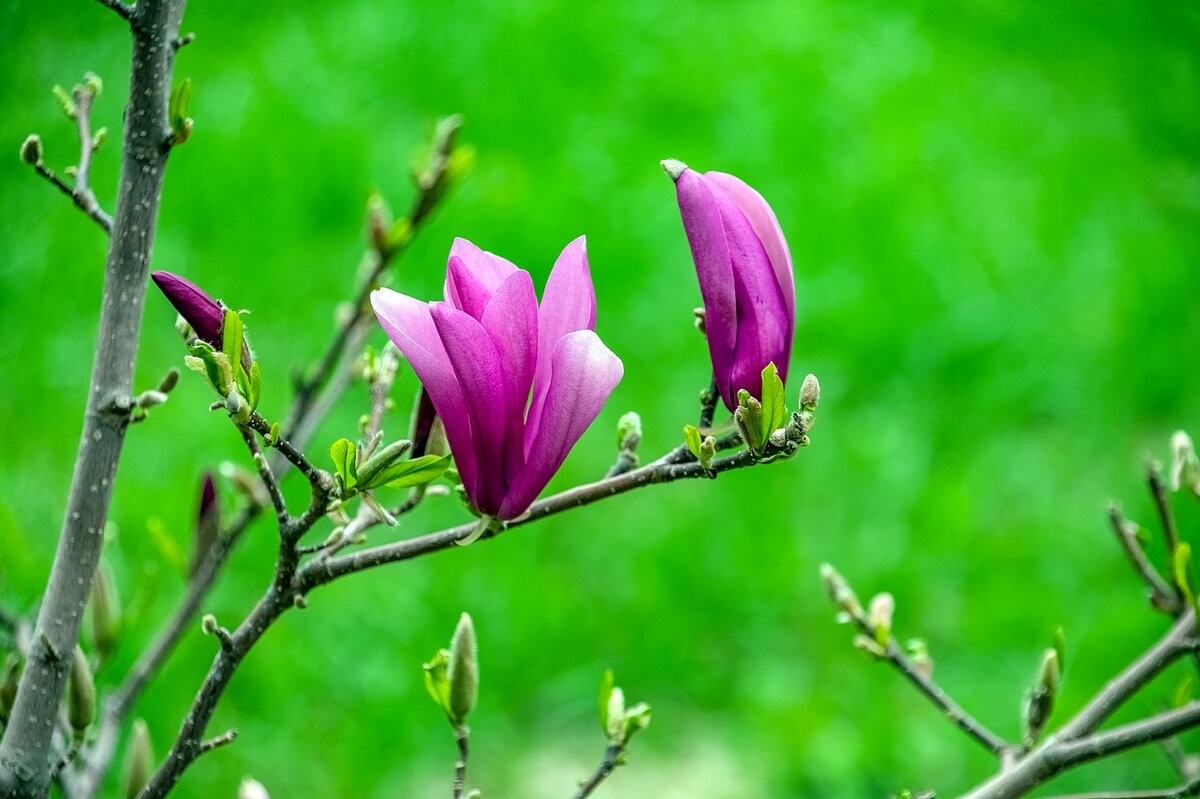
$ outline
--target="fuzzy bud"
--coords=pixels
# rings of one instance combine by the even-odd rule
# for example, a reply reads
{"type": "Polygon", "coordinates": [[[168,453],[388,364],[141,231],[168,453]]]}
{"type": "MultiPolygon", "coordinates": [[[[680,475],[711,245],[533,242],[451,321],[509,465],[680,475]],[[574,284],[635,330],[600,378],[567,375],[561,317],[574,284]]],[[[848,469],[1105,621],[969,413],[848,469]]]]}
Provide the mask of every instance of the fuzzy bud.
{"type": "Polygon", "coordinates": [[[263,784],[252,778],[246,776],[239,785],[237,799],[271,799],[263,784]]]}
{"type": "Polygon", "coordinates": [[[461,724],[477,703],[479,677],[475,631],[469,614],[463,613],[455,630],[451,645],[447,676],[449,683],[449,709],[455,721],[461,724]]]}
{"type": "Polygon", "coordinates": [[[36,165],[42,162],[43,156],[43,146],[40,138],[37,134],[32,134],[25,139],[20,148],[20,157],[23,162],[29,165],[36,165]]]}
{"type": "Polygon", "coordinates": [[[821,564],[820,571],[821,577],[830,598],[838,607],[842,611],[855,618],[863,617],[863,609],[858,599],[846,580],[829,563],[821,564]]]}
{"type": "Polygon", "coordinates": [[[119,638],[121,619],[119,596],[109,569],[106,564],[102,562],[94,578],[89,606],[93,642],[99,655],[101,662],[106,662],[114,652],[119,638]]]}
{"type": "Polygon", "coordinates": [[[1056,649],[1050,648],[1044,653],[1037,683],[1030,694],[1025,713],[1025,725],[1026,743],[1031,744],[1041,736],[1052,714],[1061,679],[1061,673],[1059,659],[1056,649]]]}
{"type": "Polygon", "coordinates": [[[146,722],[139,718],[134,722],[126,755],[124,789],[125,799],[135,799],[150,779],[155,761],[150,736],[146,722]]]}
{"type": "Polygon", "coordinates": [[[81,648],[77,645],[74,649],[72,664],[69,676],[68,697],[68,720],[72,729],[78,737],[93,723],[95,713],[96,691],[92,670],[81,648]]]}
{"type": "Polygon", "coordinates": [[[807,374],[802,384],[799,398],[801,409],[807,411],[814,411],[818,405],[820,397],[820,383],[814,374],[807,374]]]}
{"type": "Polygon", "coordinates": [[[886,646],[890,639],[895,603],[894,598],[890,593],[884,592],[873,597],[869,604],[868,616],[871,627],[874,629],[876,641],[882,646],[886,646]]]}

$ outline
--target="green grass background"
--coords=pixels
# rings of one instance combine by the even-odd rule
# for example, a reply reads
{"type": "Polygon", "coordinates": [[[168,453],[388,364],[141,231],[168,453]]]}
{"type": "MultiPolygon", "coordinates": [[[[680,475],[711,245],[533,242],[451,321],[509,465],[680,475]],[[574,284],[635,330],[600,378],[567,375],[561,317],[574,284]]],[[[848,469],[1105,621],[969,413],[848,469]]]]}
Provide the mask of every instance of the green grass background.
{"type": "MultiPolygon", "coordinates": [[[[287,405],[289,376],[320,353],[354,281],[366,194],[377,187],[400,209],[412,195],[406,174],[436,116],[460,111],[478,166],[401,262],[395,285],[418,297],[437,297],[451,238],[463,235],[544,277],[562,245],[586,232],[599,302],[598,333],[625,360],[626,378],[550,487],[559,489],[600,476],[614,457],[613,427],[624,410],[641,412],[648,457],[677,444],[707,377],[705,347],[690,322],[699,295],[662,157],[739,174],[772,201],[794,253],[799,308],[791,393],[810,370],[824,386],[813,446],[789,463],[644,491],[525,528],[494,542],[374,571],[320,590],[265,637],[231,685],[212,729],[238,728],[240,741],[192,768],[178,797],[232,797],[243,774],[259,777],[277,798],[448,796],[455,752],[450,730],[423,690],[420,666],[468,609],[479,628],[482,681],[469,782],[487,797],[564,797],[601,757],[594,686],[609,665],[632,699],[652,702],[655,722],[599,797],[882,797],[907,785],[951,796],[989,775],[993,763],[891,672],[854,650],[818,585],[818,564],[833,561],[862,592],[894,591],[898,634],[927,637],[943,684],[1001,734],[1017,736],[1021,698],[1057,625],[1066,626],[1069,660],[1059,720],[1166,627],[1148,610],[1104,523],[1105,498],[1123,498],[1132,517],[1152,520],[1141,476],[1144,455],[1165,456],[1171,430],[1199,426],[1200,8],[1191,2],[677,2],[193,3],[184,20],[198,40],[179,55],[178,75],[194,79],[194,137],[171,157],[153,260],[253,313],[248,321],[264,370],[264,412],[278,416],[287,405]]],[[[52,556],[76,445],[96,326],[105,242],[94,226],[15,158],[24,135],[39,131],[54,169],[74,162],[78,144],[48,90],[94,69],[107,80],[93,120],[117,132],[127,89],[128,41],[119,20],[92,1],[0,4],[0,384],[0,600],[24,608],[35,604],[52,556]]],[[[119,475],[108,554],[133,620],[101,684],[116,682],[183,591],[163,540],[186,552],[200,471],[245,453],[199,379],[188,372],[170,402],[129,434],[119,475]]],[[[215,649],[197,627],[137,707],[164,752],[215,649]]],[[[269,579],[274,533],[265,521],[251,531],[206,609],[228,625],[242,617],[269,579]]],[[[1162,786],[1174,779],[1161,753],[1148,748],[1061,780],[1055,790],[1162,786]]],[[[136,382],[146,388],[183,358],[166,302],[148,298],[136,382]]],[[[375,543],[465,520],[456,501],[434,500],[375,543]]],[[[317,435],[313,455],[353,429],[367,398],[359,385],[317,435]]],[[[93,181],[103,205],[113,208],[118,151],[112,140],[96,161],[93,181]]],[[[402,434],[416,380],[403,374],[387,432],[402,434]]],[[[1123,719],[1166,703],[1181,672],[1157,685],[1123,719]]],[[[1180,497],[1180,521],[1195,542],[1200,506],[1180,497]]]]}

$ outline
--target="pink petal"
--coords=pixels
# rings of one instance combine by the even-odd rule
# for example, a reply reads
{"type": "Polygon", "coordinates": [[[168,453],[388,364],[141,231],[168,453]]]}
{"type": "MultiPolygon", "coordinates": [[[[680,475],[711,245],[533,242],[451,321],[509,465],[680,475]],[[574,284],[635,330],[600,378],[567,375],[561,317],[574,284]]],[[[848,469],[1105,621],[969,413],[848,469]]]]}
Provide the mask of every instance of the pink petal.
{"type": "MultiPolygon", "coordinates": [[[[608,397],[623,375],[623,365],[592,330],[580,330],[568,334],[559,340],[552,354],[550,383],[539,429],[529,451],[525,468],[509,489],[497,516],[503,519],[515,518],[527,509],[562,464],[570,450],[599,413],[608,397]]],[[[532,432],[527,428],[527,438],[532,432]]]]}
{"type": "Polygon", "coordinates": [[[727,375],[732,365],[737,341],[737,303],[730,249],[716,197],[705,179],[693,170],[685,168],[676,181],[677,197],[686,234],[691,248],[706,312],[706,333],[714,372],[722,386],[722,397],[729,408],[735,405],[727,394],[722,376],[727,375]]]}
{"type": "MultiPolygon", "coordinates": [[[[556,261],[547,281],[538,315],[538,352],[537,367],[534,377],[534,393],[527,417],[527,424],[536,432],[549,383],[552,356],[556,343],[567,334],[579,330],[594,330],[596,318],[596,302],[586,250],[586,237],[580,236],[565,247],[556,261]]],[[[533,437],[526,437],[527,448],[533,437]]]]}
{"type": "MultiPolygon", "coordinates": [[[[793,263],[787,243],[775,214],[763,197],[754,189],[736,177],[725,173],[710,171],[704,175],[710,186],[716,185],[745,215],[766,250],[784,298],[789,318],[794,326],[795,312],[795,291],[793,263]]],[[[792,333],[790,328],[788,334],[789,341],[792,333]]]]}
{"type": "Polygon", "coordinates": [[[443,421],[447,439],[464,486],[471,490],[477,477],[477,461],[470,419],[461,388],[432,318],[430,305],[384,287],[371,293],[371,301],[377,317],[388,336],[410,363],[443,421]]]}
{"type": "Polygon", "coordinates": [[[478,468],[474,486],[463,484],[479,512],[495,516],[505,493],[503,449],[507,422],[503,370],[500,357],[490,337],[481,324],[468,314],[445,303],[431,303],[432,319],[459,384],[470,421],[478,468]]]}
{"type": "Polygon", "coordinates": [[[482,317],[481,324],[491,338],[499,356],[504,385],[505,407],[507,411],[504,450],[504,472],[506,483],[511,482],[524,466],[524,411],[528,403],[538,352],[538,309],[536,296],[529,272],[518,270],[509,275],[496,289],[482,317]]]}
{"type": "MultiPolygon", "coordinates": [[[[470,242],[461,238],[455,238],[450,251],[450,259],[458,258],[480,286],[490,295],[508,275],[517,270],[516,266],[503,258],[482,250],[470,242]]],[[[463,304],[464,298],[457,293],[457,286],[452,282],[448,271],[445,287],[445,300],[458,308],[466,310],[463,304]]]]}
{"type": "Polygon", "coordinates": [[[785,380],[790,356],[793,317],[788,313],[785,301],[765,248],[741,210],[721,190],[713,192],[721,214],[732,264],[737,306],[737,339],[734,357],[724,378],[718,373],[723,397],[731,407],[738,390],[744,388],[756,397],[761,397],[761,371],[769,362],[774,362],[779,371],[781,379],[785,380]]]}

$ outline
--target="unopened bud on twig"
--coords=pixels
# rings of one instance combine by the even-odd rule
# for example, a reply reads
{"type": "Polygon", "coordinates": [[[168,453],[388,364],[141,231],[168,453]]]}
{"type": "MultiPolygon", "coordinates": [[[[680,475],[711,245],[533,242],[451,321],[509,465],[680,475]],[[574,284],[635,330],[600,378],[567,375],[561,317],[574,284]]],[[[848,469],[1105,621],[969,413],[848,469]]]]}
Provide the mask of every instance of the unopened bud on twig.
{"type": "Polygon", "coordinates": [[[734,419],[744,441],[751,452],[759,453],[763,451],[765,443],[762,433],[762,404],[746,390],[742,389],[738,393],[738,406],[734,412],[734,419]]]}
{"type": "Polygon", "coordinates": [[[1037,741],[1045,729],[1053,710],[1061,679],[1060,665],[1057,651],[1052,648],[1044,652],[1038,680],[1030,695],[1025,714],[1026,743],[1031,744],[1037,741]]]}
{"type": "Polygon", "coordinates": [[[371,244],[378,254],[385,256],[390,253],[392,247],[389,241],[389,233],[393,224],[393,217],[392,212],[384,197],[378,193],[373,193],[368,197],[367,210],[367,223],[371,244]]]}
{"type": "Polygon", "coordinates": [[[93,641],[101,661],[106,663],[115,650],[119,637],[121,622],[121,617],[119,596],[107,564],[102,561],[94,578],[90,601],[90,616],[93,641]]]}
{"type": "Polygon", "coordinates": [[[799,398],[801,410],[806,411],[813,411],[817,408],[820,397],[820,383],[814,374],[808,374],[805,378],[802,384],[799,398]]]}
{"type": "Polygon", "coordinates": [[[81,736],[94,720],[96,697],[96,690],[92,670],[81,648],[77,645],[74,649],[72,664],[69,677],[68,698],[68,720],[72,729],[77,736],[81,736]]]}
{"type": "Polygon", "coordinates": [[[237,799],[271,799],[263,784],[252,778],[246,777],[242,781],[239,787],[238,792],[237,799]]]}
{"type": "Polygon", "coordinates": [[[1191,438],[1185,431],[1180,430],[1174,433],[1171,440],[1172,462],[1169,484],[1172,491],[1178,491],[1182,488],[1187,488],[1200,497],[1200,463],[1191,438]]]}
{"type": "Polygon", "coordinates": [[[836,570],[831,564],[821,564],[820,571],[821,577],[830,598],[841,611],[856,619],[863,618],[863,609],[856,595],[847,582],[836,570]]]}
{"type": "Polygon", "coordinates": [[[886,647],[891,637],[892,622],[895,606],[894,596],[886,591],[873,597],[870,602],[868,615],[871,626],[874,631],[875,639],[880,645],[886,647]]]}
{"type": "Polygon", "coordinates": [[[145,721],[139,718],[133,724],[130,741],[126,757],[124,792],[126,799],[135,799],[149,781],[154,763],[154,756],[148,728],[145,721]]]}
{"type": "Polygon", "coordinates": [[[642,426],[640,416],[637,412],[628,412],[620,417],[617,427],[617,446],[619,451],[633,451],[637,449],[642,436],[642,426]]]}
{"type": "Polygon", "coordinates": [[[36,165],[42,162],[43,156],[43,146],[40,138],[37,134],[32,134],[25,139],[20,148],[20,157],[23,162],[29,165],[36,165]]]}
{"type": "Polygon", "coordinates": [[[451,712],[461,724],[477,703],[479,678],[476,639],[473,625],[470,615],[464,612],[461,616],[452,640],[447,675],[449,683],[449,703],[451,712]]]}
{"type": "Polygon", "coordinates": [[[3,677],[0,681],[0,722],[7,723],[14,703],[21,674],[21,661],[17,653],[10,653],[5,660],[3,677]]]}

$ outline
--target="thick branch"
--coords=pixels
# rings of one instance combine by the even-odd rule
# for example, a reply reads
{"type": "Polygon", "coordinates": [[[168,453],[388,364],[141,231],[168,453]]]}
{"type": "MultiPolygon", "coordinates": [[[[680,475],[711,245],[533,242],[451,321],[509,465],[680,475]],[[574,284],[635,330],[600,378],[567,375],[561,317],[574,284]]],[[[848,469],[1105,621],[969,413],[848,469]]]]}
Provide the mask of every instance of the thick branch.
{"type": "Polygon", "coordinates": [[[1163,638],[1120,674],[1111,680],[1093,700],[1059,731],[1057,738],[1067,740],[1078,738],[1094,731],[1134,694],[1174,661],[1194,648],[1195,618],[1193,611],[1188,609],[1163,638]]]}
{"type": "Polygon", "coordinates": [[[39,799],[48,795],[51,740],[73,650],[98,561],[116,471],[131,407],[132,379],[151,249],[167,156],[167,102],[170,91],[174,49],[168,45],[176,36],[186,0],[140,0],[134,13],[131,82],[117,210],[105,270],[101,316],[81,438],[57,552],[38,617],[35,634],[9,723],[0,746],[0,794],[13,799],[39,799]]]}
{"type": "Polygon", "coordinates": [[[1200,795],[1200,779],[1195,779],[1187,783],[1172,788],[1159,790],[1128,791],[1103,791],[1057,796],[1048,799],[1183,799],[1200,795]]]}

